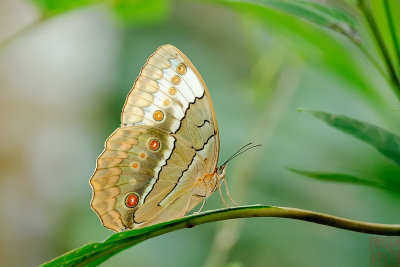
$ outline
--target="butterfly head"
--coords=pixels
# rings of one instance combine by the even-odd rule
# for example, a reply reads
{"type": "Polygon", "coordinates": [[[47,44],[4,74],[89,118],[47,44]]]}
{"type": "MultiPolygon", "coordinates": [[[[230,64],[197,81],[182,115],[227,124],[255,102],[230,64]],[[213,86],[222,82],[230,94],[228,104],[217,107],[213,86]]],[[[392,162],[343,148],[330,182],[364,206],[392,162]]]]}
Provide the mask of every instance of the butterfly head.
{"type": "Polygon", "coordinates": [[[226,164],[222,165],[218,167],[217,166],[216,172],[218,180],[223,181],[221,180],[225,179],[225,173],[226,165],[224,165],[226,164]]]}

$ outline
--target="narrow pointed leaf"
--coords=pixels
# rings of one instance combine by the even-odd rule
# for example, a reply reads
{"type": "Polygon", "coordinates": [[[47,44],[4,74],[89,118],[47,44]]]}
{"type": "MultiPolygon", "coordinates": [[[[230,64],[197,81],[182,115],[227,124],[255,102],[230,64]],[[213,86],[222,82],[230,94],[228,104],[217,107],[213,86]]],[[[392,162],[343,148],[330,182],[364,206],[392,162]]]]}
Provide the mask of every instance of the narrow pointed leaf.
{"type": "Polygon", "coordinates": [[[47,17],[57,15],[74,9],[93,4],[104,2],[103,0],[57,0],[59,1],[51,0],[31,0],[33,3],[37,5],[39,9],[43,12],[43,16],[47,17]]]}
{"type": "Polygon", "coordinates": [[[125,23],[129,25],[142,25],[155,24],[160,22],[167,18],[169,14],[171,2],[170,1],[160,0],[121,0],[119,1],[113,1],[111,5],[113,10],[118,17],[125,23]]]}
{"type": "Polygon", "coordinates": [[[308,171],[291,168],[288,168],[289,171],[299,174],[312,178],[319,180],[335,182],[339,182],[357,184],[367,185],[372,186],[376,186],[376,183],[350,175],[337,173],[322,172],[312,171],[308,171]]]}
{"type": "Polygon", "coordinates": [[[43,266],[96,266],[105,261],[114,255],[122,251],[150,238],[176,230],[184,228],[190,228],[196,225],[213,221],[222,220],[232,212],[257,210],[261,208],[266,209],[275,209],[275,207],[257,205],[255,206],[246,206],[228,210],[227,209],[212,211],[196,215],[188,216],[181,219],[170,221],[139,229],[126,231],[113,234],[103,242],[95,243],[90,243],[82,247],[69,252],[41,265],[43,266]]]}
{"type": "MultiPolygon", "coordinates": [[[[327,68],[345,79],[354,86],[350,87],[352,90],[356,90],[375,104],[387,104],[389,99],[382,93],[386,91],[377,90],[378,86],[378,79],[374,76],[369,75],[363,65],[365,61],[361,61],[359,56],[357,56],[343,45],[343,42],[325,30],[326,27],[318,27],[315,22],[311,24],[309,19],[305,19],[299,20],[299,16],[294,16],[293,14],[277,8],[278,5],[283,5],[281,1],[271,0],[260,1],[252,0],[225,0],[220,3],[226,6],[228,6],[239,13],[245,14],[258,19],[271,30],[279,35],[288,36],[297,41],[294,43],[287,43],[287,48],[306,58],[307,62],[319,65],[322,68],[327,68]],[[352,61],[352,65],[347,63],[352,61]]],[[[371,62],[387,81],[389,86],[388,77],[380,65],[372,57],[371,62]]],[[[367,45],[369,40],[364,40],[358,45],[365,54],[370,49],[361,46],[371,47],[371,44],[367,45]]],[[[284,1],[288,5],[299,1],[284,1]]],[[[395,94],[399,91],[394,88],[388,87],[384,90],[394,89],[395,94]]],[[[332,25],[326,20],[324,25],[332,25]]],[[[365,29],[361,34],[366,34],[365,29]]],[[[346,19],[342,22],[346,25],[346,19]]],[[[358,32],[356,28],[354,32],[358,32]]]]}
{"type": "Polygon", "coordinates": [[[359,38],[358,27],[356,21],[352,16],[341,9],[327,5],[311,1],[297,0],[228,0],[224,2],[241,3],[247,3],[276,9],[304,19],[323,27],[329,28],[347,36],[355,42],[359,42],[359,38]]]}
{"type": "Polygon", "coordinates": [[[288,168],[289,171],[311,178],[322,181],[332,182],[345,183],[360,185],[370,186],[383,189],[389,191],[400,193],[400,183],[396,183],[396,181],[386,180],[370,180],[363,178],[341,173],[336,173],[317,171],[308,171],[291,168],[288,168]]]}
{"type": "Polygon", "coordinates": [[[319,111],[311,110],[303,110],[309,112],[315,117],[325,122],[331,126],[343,132],[353,136],[362,141],[374,147],[381,153],[390,160],[400,166],[400,136],[396,134],[374,125],[369,123],[353,119],[349,117],[342,115],[337,115],[319,111]]]}

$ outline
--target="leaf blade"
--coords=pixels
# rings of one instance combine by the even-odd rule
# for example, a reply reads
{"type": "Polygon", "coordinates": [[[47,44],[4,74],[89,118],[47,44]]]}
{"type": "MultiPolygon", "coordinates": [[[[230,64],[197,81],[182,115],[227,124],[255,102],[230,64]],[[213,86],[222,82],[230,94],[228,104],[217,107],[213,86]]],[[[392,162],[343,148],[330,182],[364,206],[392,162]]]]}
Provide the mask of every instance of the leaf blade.
{"type": "Polygon", "coordinates": [[[218,210],[211,211],[200,214],[188,216],[183,218],[154,225],[139,229],[126,231],[113,234],[103,242],[95,243],[90,243],[80,248],[73,250],[47,262],[40,266],[51,266],[94,266],[99,264],[114,255],[147,239],[179,229],[192,227],[191,221],[196,221],[196,225],[203,224],[209,222],[221,220],[228,218],[234,213],[245,212],[250,212],[260,209],[279,209],[278,207],[255,205],[250,206],[244,206],[235,208],[218,210]]]}
{"type": "Polygon", "coordinates": [[[377,183],[370,181],[354,176],[346,174],[336,173],[327,172],[315,171],[308,171],[292,168],[286,168],[290,171],[294,173],[318,180],[324,181],[337,182],[345,183],[358,184],[372,186],[377,186],[377,183]]]}
{"type": "Polygon", "coordinates": [[[342,115],[338,115],[332,114],[325,112],[313,110],[303,110],[310,113],[316,118],[323,121],[329,125],[366,143],[374,147],[389,160],[400,166],[400,136],[384,129],[369,123],[358,120],[342,115]]]}
{"type": "Polygon", "coordinates": [[[345,35],[354,41],[358,43],[359,41],[358,27],[356,19],[342,9],[315,2],[300,0],[269,0],[265,1],[259,0],[227,0],[223,2],[255,4],[259,6],[273,8],[298,17],[323,27],[331,29],[345,35]]]}
{"type": "Polygon", "coordinates": [[[166,19],[169,14],[170,10],[170,1],[158,0],[122,0],[112,2],[111,6],[113,11],[125,24],[132,25],[141,25],[156,24],[166,19]]]}
{"type": "Polygon", "coordinates": [[[74,9],[80,8],[84,6],[95,4],[102,2],[104,0],[60,0],[56,1],[52,0],[31,0],[43,13],[44,18],[45,17],[49,17],[64,13],[65,12],[70,11],[74,9]]]}
{"type": "Polygon", "coordinates": [[[398,194],[400,193],[400,181],[393,179],[389,179],[388,177],[384,178],[375,179],[373,180],[342,173],[338,173],[319,171],[309,171],[292,168],[286,168],[290,171],[297,174],[320,181],[326,182],[343,183],[352,184],[357,185],[368,186],[381,189],[392,192],[398,194]]]}
{"type": "MultiPolygon", "coordinates": [[[[388,76],[383,67],[378,64],[375,58],[367,56],[371,64],[367,69],[364,61],[361,61],[354,52],[349,50],[337,36],[331,34],[333,31],[328,31],[324,28],[282,11],[265,4],[277,1],[266,0],[262,5],[253,0],[223,0],[221,4],[230,8],[241,14],[248,15],[261,21],[263,25],[276,34],[287,36],[297,41],[295,42],[286,44],[288,49],[295,51],[303,58],[321,68],[325,68],[342,77],[352,84],[352,88],[365,97],[375,105],[387,105],[392,99],[391,93],[376,89],[382,87],[381,81],[374,76],[370,74],[370,67],[376,68],[381,76],[387,83],[386,89],[398,94],[397,88],[391,87],[388,76]],[[348,62],[354,62],[354,64],[348,64],[348,62]]],[[[358,48],[367,55],[372,48],[368,46],[364,47],[367,43],[361,42],[358,48]]],[[[368,33],[370,32],[363,32],[363,36],[368,33]]]]}

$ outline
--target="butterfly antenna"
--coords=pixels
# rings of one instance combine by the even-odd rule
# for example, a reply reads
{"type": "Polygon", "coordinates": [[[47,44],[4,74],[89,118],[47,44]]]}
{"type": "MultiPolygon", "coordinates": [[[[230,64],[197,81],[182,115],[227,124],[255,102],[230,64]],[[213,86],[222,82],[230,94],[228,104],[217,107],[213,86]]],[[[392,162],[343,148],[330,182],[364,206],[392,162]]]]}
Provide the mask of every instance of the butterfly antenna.
{"type": "Polygon", "coordinates": [[[257,144],[257,145],[252,146],[243,151],[242,151],[234,156],[232,159],[235,158],[241,154],[242,154],[247,151],[256,147],[258,147],[263,146],[261,144],[257,144]]]}
{"type": "Polygon", "coordinates": [[[251,144],[253,143],[249,143],[247,144],[241,148],[225,161],[224,164],[221,165],[224,166],[231,160],[235,158],[241,154],[242,154],[247,151],[256,147],[258,147],[262,146],[261,144],[253,145],[251,144]],[[253,146],[250,146],[251,145],[253,146]]]}
{"type": "Polygon", "coordinates": [[[237,151],[226,160],[222,166],[223,166],[229,161],[238,153],[245,148],[252,144],[253,143],[249,143],[243,146],[237,151]]]}

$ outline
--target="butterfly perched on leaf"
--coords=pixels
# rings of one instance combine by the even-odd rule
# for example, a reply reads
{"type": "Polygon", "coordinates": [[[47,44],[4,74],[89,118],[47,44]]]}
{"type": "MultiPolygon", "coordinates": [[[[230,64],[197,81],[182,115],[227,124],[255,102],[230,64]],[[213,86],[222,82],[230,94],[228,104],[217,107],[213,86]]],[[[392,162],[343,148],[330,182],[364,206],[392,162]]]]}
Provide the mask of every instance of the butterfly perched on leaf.
{"type": "Polygon", "coordinates": [[[217,122],[209,92],[197,69],[183,53],[172,45],[163,45],[147,60],[128,95],[121,114],[121,127],[115,130],[106,141],[104,150],[98,159],[96,169],[90,181],[93,191],[91,205],[105,227],[117,232],[146,226],[183,217],[187,213],[218,189],[225,176],[225,164],[217,167],[219,151],[219,135],[217,122]]]}

